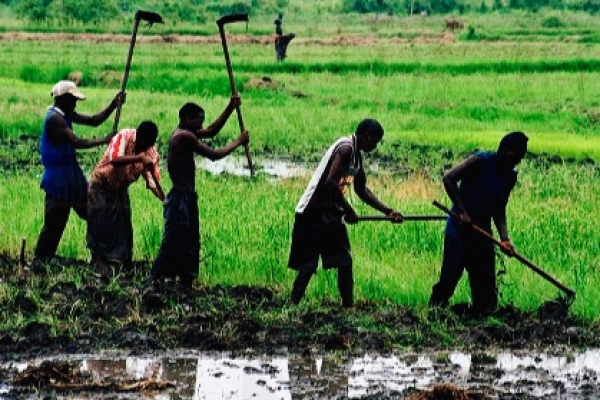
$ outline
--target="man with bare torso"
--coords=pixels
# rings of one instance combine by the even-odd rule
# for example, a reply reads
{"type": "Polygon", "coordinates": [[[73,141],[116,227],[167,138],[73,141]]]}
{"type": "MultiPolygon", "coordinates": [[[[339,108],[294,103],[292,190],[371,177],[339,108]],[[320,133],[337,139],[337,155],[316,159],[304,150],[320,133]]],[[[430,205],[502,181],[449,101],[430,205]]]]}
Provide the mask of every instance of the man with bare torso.
{"type": "Polygon", "coordinates": [[[219,133],[231,114],[241,103],[239,96],[233,96],[222,114],[209,127],[203,128],[205,116],[203,108],[194,103],[187,103],[179,111],[179,124],[170,137],[167,159],[168,172],[173,185],[164,204],[164,229],[161,247],[151,272],[151,290],[155,292],[159,290],[157,284],[166,278],[179,278],[181,286],[190,289],[198,274],[200,258],[200,224],[197,199],[194,155],[199,155],[214,161],[226,157],[238,147],[248,143],[249,139],[247,132],[243,132],[238,138],[223,147],[214,149],[204,143],[201,139],[214,137],[219,133]]]}

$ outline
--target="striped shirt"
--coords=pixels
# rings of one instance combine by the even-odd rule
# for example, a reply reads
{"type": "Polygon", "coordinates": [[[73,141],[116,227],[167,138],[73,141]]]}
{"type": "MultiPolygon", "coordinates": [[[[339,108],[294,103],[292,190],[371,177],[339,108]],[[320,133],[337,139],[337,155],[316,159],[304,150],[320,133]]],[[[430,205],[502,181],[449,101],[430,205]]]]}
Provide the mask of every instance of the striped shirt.
{"type": "Polygon", "coordinates": [[[136,129],[124,129],[114,136],[101,160],[96,166],[92,174],[92,178],[102,180],[106,182],[113,188],[117,190],[123,190],[137,180],[144,171],[144,165],[140,162],[121,164],[113,164],[112,161],[125,156],[147,155],[155,160],[153,174],[155,177],[159,178],[158,167],[159,156],[154,145],[149,148],[149,149],[142,153],[135,153],[136,133],[136,129]]]}

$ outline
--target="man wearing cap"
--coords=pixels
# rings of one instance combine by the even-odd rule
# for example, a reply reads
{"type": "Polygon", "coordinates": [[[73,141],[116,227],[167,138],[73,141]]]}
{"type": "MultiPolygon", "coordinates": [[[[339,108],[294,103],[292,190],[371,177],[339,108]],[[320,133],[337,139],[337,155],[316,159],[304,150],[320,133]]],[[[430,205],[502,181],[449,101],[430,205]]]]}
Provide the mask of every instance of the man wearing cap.
{"type": "Polygon", "coordinates": [[[85,149],[109,143],[114,133],[98,139],[84,139],[76,136],[72,129],[73,123],[97,127],[105,121],[119,105],[124,102],[126,97],[124,92],[118,93],[108,106],[103,110],[92,116],[85,115],[74,112],[78,101],[86,98],[71,81],[59,81],[52,89],[51,95],[54,99],[54,105],[49,108],[43,126],[40,144],[40,152],[44,169],[40,187],[46,192],[44,218],[44,223],[35,250],[35,257],[31,266],[32,270],[43,271],[43,263],[54,256],[67,222],[71,209],[75,210],[78,216],[83,219],[87,219],[87,182],[76,158],[76,149],[85,149]]]}
{"type": "Polygon", "coordinates": [[[509,256],[514,255],[514,247],[508,235],[506,209],[510,194],[517,181],[516,167],[524,157],[527,151],[528,136],[521,132],[511,132],[501,139],[497,152],[478,152],[464,160],[444,175],[443,179],[444,187],[453,204],[453,211],[459,216],[460,220],[450,217],[447,222],[445,233],[443,259],[439,281],[434,285],[430,299],[430,307],[447,306],[464,270],[468,272],[472,301],[471,313],[475,316],[487,316],[496,309],[498,300],[495,270],[495,256],[493,243],[470,227],[473,223],[492,235],[491,221],[493,220],[500,237],[502,251],[509,256]]]}

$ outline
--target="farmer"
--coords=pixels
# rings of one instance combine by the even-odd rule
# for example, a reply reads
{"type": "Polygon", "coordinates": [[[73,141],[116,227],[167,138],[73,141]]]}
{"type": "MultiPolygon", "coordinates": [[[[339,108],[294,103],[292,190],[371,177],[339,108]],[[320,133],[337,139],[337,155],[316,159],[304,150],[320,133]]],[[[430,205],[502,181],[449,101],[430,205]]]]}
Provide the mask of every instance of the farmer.
{"type": "Polygon", "coordinates": [[[238,95],[231,98],[229,103],[220,116],[209,127],[203,128],[205,117],[204,109],[194,103],[187,103],[179,110],[179,124],[170,137],[167,159],[168,172],[173,184],[164,204],[164,229],[161,247],[150,274],[151,285],[148,289],[150,293],[158,291],[158,283],[166,278],[179,277],[180,285],[185,289],[190,289],[198,274],[200,249],[200,225],[196,190],[194,155],[198,154],[213,161],[224,158],[240,146],[248,143],[249,139],[247,132],[243,132],[238,138],[222,148],[212,149],[200,139],[215,137],[220,131],[233,111],[242,104],[238,95]]]}
{"type": "Polygon", "coordinates": [[[286,35],[283,34],[282,26],[282,22],[283,14],[279,12],[278,17],[274,22],[275,26],[276,35],[274,43],[275,44],[276,60],[279,62],[285,59],[286,57],[287,48],[290,42],[295,38],[295,34],[291,33],[286,35]]]}
{"type": "Polygon", "coordinates": [[[116,263],[126,267],[130,266],[132,260],[133,234],[128,187],[142,175],[148,188],[160,201],[164,200],[164,195],[157,184],[158,176],[158,154],[154,145],[158,135],[158,128],[153,121],[142,121],[136,129],[123,129],[112,139],[104,155],[93,171],[89,182],[88,201],[87,245],[91,252],[92,263],[100,271],[105,272],[110,263],[116,263]]]}
{"type": "Polygon", "coordinates": [[[511,257],[514,253],[514,247],[510,240],[507,227],[506,208],[510,194],[517,181],[516,167],[526,154],[528,138],[523,132],[512,132],[502,138],[496,152],[478,152],[468,157],[444,175],[443,182],[447,193],[453,204],[453,211],[460,215],[460,220],[453,218],[448,219],[445,232],[443,261],[439,281],[433,287],[429,306],[447,306],[465,268],[468,272],[472,301],[471,313],[476,316],[490,315],[498,306],[495,270],[495,254],[492,242],[469,226],[473,223],[491,234],[491,221],[493,220],[500,237],[502,251],[511,257]]]}
{"type": "Polygon", "coordinates": [[[278,36],[275,39],[275,44],[276,60],[279,62],[284,60],[287,56],[287,49],[288,45],[295,37],[295,33],[290,33],[290,34],[278,36]]]}
{"type": "Polygon", "coordinates": [[[282,22],[283,14],[279,12],[278,17],[274,22],[276,35],[280,36],[283,35],[282,26],[282,22]]]}
{"type": "Polygon", "coordinates": [[[77,101],[86,99],[72,81],[59,81],[52,89],[51,93],[54,99],[54,105],[50,107],[44,121],[40,143],[40,151],[44,170],[41,182],[41,187],[46,193],[45,200],[44,223],[35,250],[35,256],[30,268],[35,271],[42,271],[44,263],[54,256],[66,225],[71,209],[75,211],[80,218],[87,219],[87,182],[77,160],[75,150],[90,148],[108,143],[115,134],[111,133],[105,137],[97,139],[84,139],[76,136],[72,129],[72,123],[87,125],[96,127],[103,123],[119,105],[125,101],[126,96],[124,92],[119,92],[106,108],[95,115],[89,116],[75,112],[77,101]]]}
{"type": "Polygon", "coordinates": [[[312,275],[316,273],[320,256],[324,268],[338,268],[337,283],[343,307],[353,307],[353,263],[348,235],[344,221],[351,224],[358,222],[358,216],[344,195],[350,185],[354,182],[354,191],[363,202],[389,216],[393,216],[396,222],[403,222],[401,213],[385,205],[375,197],[367,187],[361,152],[372,152],[383,137],[384,131],[379,122],[373,119],[364,119],[358,126],[354,135],[338,139],[328,150],[320,162],[296,208],[288,266],[297,271],[291,294],[291,302],[297,304],[302,300],[312,275]]]}

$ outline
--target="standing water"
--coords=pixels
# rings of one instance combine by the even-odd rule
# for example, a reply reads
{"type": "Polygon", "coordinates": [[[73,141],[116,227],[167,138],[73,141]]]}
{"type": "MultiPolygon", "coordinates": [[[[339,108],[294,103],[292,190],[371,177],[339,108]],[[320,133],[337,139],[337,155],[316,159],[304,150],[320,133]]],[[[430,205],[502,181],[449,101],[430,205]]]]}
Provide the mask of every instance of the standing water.
{"type": "Polygon", "coordinates": [[[393,356],[366,355],[361,357],[332,356],[288,357],[283,356],[244,358],[223,354],[210,354],[190,352],[157,356],[122,356],[98,355],[73,356],[31,361],[2,366],[4,376],[13,377],[0,384],[0,398],[38,398],[40,393],[27,397],[22,390],[16,397],[20,377],[40,376],[41,367],[53,369],[52,363],[68,363],[89,381],[87,389],[67,392],[65,383],[60,390],[42,386],[41,391],[53,392],[53,398],[67,399],[116,398],[166,400],[185,399],[267,399],[394,398],[404,398],[419,390],[429,390],[439,384],[448,384],[481,398],[512,398],[581,399],[600,398],[598,379],[600,372],[600,348],[566,354],[504,352],[484,353],[443,352],[422,354],[412,353],[393,356]],[[169,383],[164,389],[151,391],[129,391],[107,390],[104,382],[135,382],[141,380],[169,383]]]}
{"type": "MultiPolygon", "coordinates": [[[[306,165],[302,165],[291,160],[279,159],[256,158],[252,160],[255,168],[255,172],[259,174],[264,174],[270,177],[279,178],[289,178],[302,176],[307,172],[306,165]]],[[[216,175],[223,173],[239,176],[250,176],[250,172],[246,158],[242,157],[231,156],[217,161],[212,161],[205,159],[197,159],[196,166],[198,169],[205,170],[216,175]]]]}

